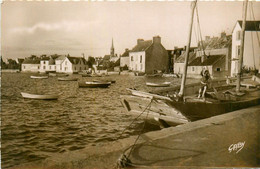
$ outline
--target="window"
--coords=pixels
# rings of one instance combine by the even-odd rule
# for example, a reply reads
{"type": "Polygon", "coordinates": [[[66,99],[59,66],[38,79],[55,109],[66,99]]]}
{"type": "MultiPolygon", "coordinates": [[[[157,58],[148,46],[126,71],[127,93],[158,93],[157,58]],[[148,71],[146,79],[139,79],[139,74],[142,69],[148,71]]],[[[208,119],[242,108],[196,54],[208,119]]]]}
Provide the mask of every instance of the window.
{"type": "Polygon", "coordinates": [[[140,55],[140,63],[142,63],[142,55],[140,55]]]}
{"type": "Polygon", "coordinates": [[[237,59],[240,55],[240,45],[237,45],[236,48],[236,53],[237,59]]]}
{"type": "Polygon", "coordinates": [[[73,68],[76,70],[76,67],[73,68]]]}
{"type": "Polygon", "coordinates": [[[49,66],[49,69],[51,69],[51,66],[49,66]]]}
{"type": "MultiPolygon", "coordinates": [[[[25,65],[24,68],[25,69],[26,69],[25,65]]],[[[39,65],[38,68],[39,70],[39,65]]]]}
{"type": "Polygon", "coordinates": [[[133,56],[131,56],[131,61],[134,61],[133,56]]]}
{"type": "Polygon", "coordinates": [[[43,66],[43,69],[45,69],[45,66],[43,66]]]}
{"type": "Polygon", "coordinates": [[[67,61],[65,61],[65,65],[67,65],[67,61]]]}
{"type": "Polygon", "coordinates": [[[45,64],[45,61],[43,61],[43,64],[45,64]]]}
{"type": "Polygon", "coordinates": [[[241,31],[237,31],[236,34],[236,40],[241,40],[241,31]]]}
{"type": "MultiPolygon", "coordinates": [[[[38,69],[40,69],[40,66],[38,66],[38,69]]],[[[24,66],[24,68],[25,68],[25,67],[24,66]]]]}
{"type": "Polygon", "coordinates": [[[192,71],[194,72],[195,71],[195,67],[192,67],[192,71]]]}
{"type": "Polygon", "coordinates": [[[143,68],[143,65],[141,63],[140,65],[140,70],[144,69],[143,68]]]}
{"type": "Polygon", "coordinates": [[[221,68],[216,68],[216,71],[219,71],[217,72],[221,71],[221,68]]]}

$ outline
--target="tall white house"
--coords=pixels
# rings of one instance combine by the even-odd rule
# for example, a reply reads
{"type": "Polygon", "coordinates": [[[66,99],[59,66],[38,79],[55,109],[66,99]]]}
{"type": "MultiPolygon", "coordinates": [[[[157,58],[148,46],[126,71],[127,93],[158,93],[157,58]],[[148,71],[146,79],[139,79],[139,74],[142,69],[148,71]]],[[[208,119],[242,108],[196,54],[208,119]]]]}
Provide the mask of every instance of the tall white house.
{"type": "MultiPolygon", "coordinates": [[[[259,70],[260,64],[260,43],[258,37],[260,38],[260,21],[246,21],[245,33],[244,44],[243,66],[250,68],[255,68],[259,70]]],[[[242,25],[242,21],[237,21],[234,27],[232,34],[232,47],[231,68],[231,76],[236,76],[238,72],[238,66],[239,62],[238,59],[240,54],[241,36],[242,25]]]]}

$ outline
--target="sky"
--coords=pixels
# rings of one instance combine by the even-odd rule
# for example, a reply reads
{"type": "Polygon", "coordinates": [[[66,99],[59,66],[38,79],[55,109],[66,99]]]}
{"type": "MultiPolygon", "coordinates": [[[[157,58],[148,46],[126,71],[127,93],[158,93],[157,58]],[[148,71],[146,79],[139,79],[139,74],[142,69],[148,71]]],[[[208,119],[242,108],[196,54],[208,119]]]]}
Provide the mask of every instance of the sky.
{"type": "MultiPolygon", "coordinates": [[[[70,56],[82,56],[82,52],[86,56],[103,56],[110,53],[111,44],[113,37],[115,51],[118,55],[123,54],[126,48],[132,49],[136,44],[138,39],[150,40],[155,36],[160,35],[163,46],[167,49],[173,49],[175,46],[182,47],[187,44],[191,10],[190,6],[191,2],[182,2],[178,1],[168,2],[89,2],[64,2],[20,1],[4,1],[1,6],[1,48],[1,53],[4,58],[21,58],[28,57],[33,54],[38,56],[44,54],[70,54],[70,56]]],[[[219,36],[224,31],[230,35],[237,20],[242,20],[242,12],[243,2],[235,1],[218,1],[212,2],[198,1],[198,12],[202,36],[219,36]]],[[[196,46],[198,39],[195,33],[198,34],[198,23],[195,16],[194,22],[192,42],[191,46],[196,46]]],[[[254,13],[256,20],[260,20],[260,2],[252,2],[254,13]]],[[[252,16],[248,14],[247,19],[252,19],[252,16]]]]}

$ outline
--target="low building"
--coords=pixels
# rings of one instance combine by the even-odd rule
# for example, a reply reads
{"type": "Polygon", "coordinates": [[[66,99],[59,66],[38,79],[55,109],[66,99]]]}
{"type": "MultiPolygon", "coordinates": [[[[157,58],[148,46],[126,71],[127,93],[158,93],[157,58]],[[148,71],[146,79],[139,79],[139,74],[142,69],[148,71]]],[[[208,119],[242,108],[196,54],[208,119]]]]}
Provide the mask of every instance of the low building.
{"type": "Polygon", "coordinates": [[[26,72],[39,72],[40,68],[40,59],[36,58],[37,59],[30,59],[28,58],[24,60],[21,67],[21,71],[26,72]]]}
{"type": "Polygon", "coordinates": [[[161,43],[161,37],[157,36],[153,37],[153,40],[144,41],[143,39],[139,39],[137,40],[137,44],[129,53],[130,61],[129,65],[129,69],[133,71],[143,72],[148,74],[152,74],[157,71],[161,71],[164,72],[168,71],[168,63],[169,65],[168,53],[161,43]]]}
{"type": "MultiPolygon", "coordinates": [[[[186,55],[186,52],[183,51],[181,55],[176,59],[175,58],[174,65],[174,73],[177,74],[183,74],[184,68],[184,63],[186,55]]],[[[196,53],[193,51],[194,52],[190,52],[189,55],[189,59],[188,64],[192,62],[196,57],[196,53]]]]}
{"type": "MultiPolygon", "coordinates": [[[[260,73],[260,71],[259,66],[260,68],[260,59],[259,61],[260,55],[260,48],[258,40],[259,34],[258,36],[255,34],[259,33],[260,29],[260,21],[246,21],[245,31],[244,42],[243,62],[243,66],[254,69],[258,69],[260,73]]],[[[243,21],[237,21],[232,32],[232,55],[231,72],[231,76],[236,76],[238,72],[238,67],[239,61],[238,61],[240,53],[241,38],[242,22],[243,21]]]]}
{"type": "Polygon", "coordinates": [[[209,56],[201,56],[197,57],[191,62],[188,65],[187,71],[188,77],[192,77],[196,78],[196,77],[200,78],[201,76],[200,74],[204,67],[205,70],[209,70],[211,77],[217,78],[218,77],[222,77],[226,76],[225,65],[226,56],[224,55],[211,55],[209,56]]]}

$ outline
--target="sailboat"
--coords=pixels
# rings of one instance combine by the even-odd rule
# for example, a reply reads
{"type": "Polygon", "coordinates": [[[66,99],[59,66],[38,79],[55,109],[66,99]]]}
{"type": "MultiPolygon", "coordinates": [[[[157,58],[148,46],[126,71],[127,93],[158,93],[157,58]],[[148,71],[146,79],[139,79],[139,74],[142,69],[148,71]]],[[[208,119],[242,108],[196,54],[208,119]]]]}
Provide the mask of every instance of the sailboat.
{"type": "Polygon", "coordinates": [[[244,38],[246,19],[247,5],[247,1],[244,2],[243,24],[242,27],[240,56],[239,61],[239,71],[237,76],[236,85],[224,85],[221,83],[213,88],[212,91],[208,90],[206,97],[202,99],[197,98],[194,91],[198,91],[199,85],[191,86],[187,86],[185,85],[187,74],[187,70],[192,30],[194,10],[196,6],[196,0],[192,7],[190,28],[185,60],[182,80],[179,92],[173,95],[168,94],[164,96],[138,91],[132,91],[133,96],[121,96],[121,102],[125,108],[130,113],[134,113],[144,117],[147,117],[148,121],[163,127],[174,126],[189,122],[207,118],[218,115],[253,106],[260,104],[260,92],[259,88],[250,89],[250,88],[241,87],[241,71],[243,60],[244,38]]]}

